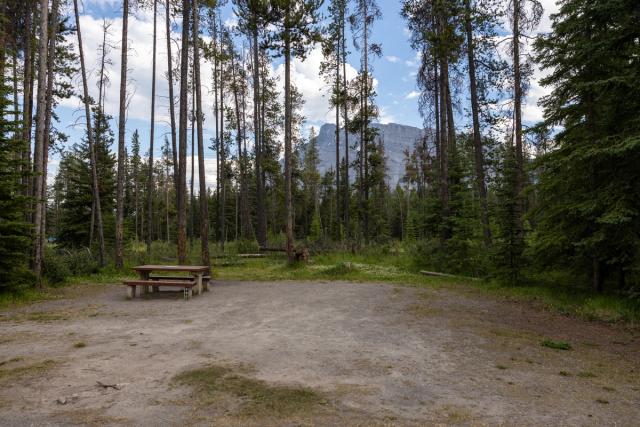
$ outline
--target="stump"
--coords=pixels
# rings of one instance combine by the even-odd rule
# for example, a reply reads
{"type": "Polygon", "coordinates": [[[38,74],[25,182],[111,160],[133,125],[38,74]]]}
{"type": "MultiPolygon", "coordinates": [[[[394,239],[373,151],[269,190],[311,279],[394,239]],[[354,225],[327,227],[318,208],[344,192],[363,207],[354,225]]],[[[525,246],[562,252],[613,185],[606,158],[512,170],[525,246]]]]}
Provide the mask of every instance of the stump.
{"type": "Polygon", "coordinates": [[[302,246],[303,247],[299,247],[295,248],[294,253],[295,261],[308,262],[309,258],[309,251],[307,248],[302,246]]]}

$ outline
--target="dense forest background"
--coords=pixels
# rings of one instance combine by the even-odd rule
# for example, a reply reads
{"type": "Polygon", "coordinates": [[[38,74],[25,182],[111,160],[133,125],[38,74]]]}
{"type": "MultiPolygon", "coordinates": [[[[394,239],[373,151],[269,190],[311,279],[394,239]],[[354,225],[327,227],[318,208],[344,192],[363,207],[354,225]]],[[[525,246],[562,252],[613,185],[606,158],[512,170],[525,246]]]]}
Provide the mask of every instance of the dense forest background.
{"type": "Polygon", "coordinates": [[[403,0],[403,14],[421,63],[417,78],[425,136],[404,152],[405,174],[398,183],[387,180],[385,143],[373,125],[379,119],[373,65],[385,47],[376,42],[373,30],[383,15],[374,0],[234,0],[230,5],[212,0],[122,1],[123,28],[117,48],[105,20],[98,64],[85,64],[78,0],[0,0],[0,291],[9,292],[63,281],[66,277],[147,261],[211,263],[212,254],[258,251],[259,247],[285,250],[291,263],[303,246],[313,253],[333,251],[356,253],[377,247],[379,253],[410,257],[416,268],[487,278],[508,284],[549,283],[611,292],[637,301],[640,289],[640,4],[635,0],[561,0],[549,34],[534,35],[543,11],[537,0],[403,0]],[[322,72],[335,114],[335,161],[332,169],[320,174],[317,141],[313,128],[307,133],[302,108],[305,100],[290,78],[291,58],[302,58],[319,42],[323,53],[322,72]],[[151,105],[129,105],[127,95],[127,16],[144,7],[154,10],[154,28],[177,26],[182,34],[178,43],[154,35],[151,105]],[[533,126],[523,125],[522,108],[534,68],[546,72],[542,84],[552,91],[540,101],[545,120],[533,126]],[[161,158],[154,158],[157,78],[168,80],[170,133],[161,139],[161,158]],[[73,96],[82,100],[84,138],[70,138],[56,113],[56,106],[73,96]],[[112,55],[121,55],[118,128],[105,112],[104,101],[112,55]],[[136,130],[128,141],[125,116],[129,108],[148,110],[151,138],[144,142],[136,130]],[[216,151],[216,176],[207,175],[204,160],[205,146],[216,151]],[[221,7],[232,7],[239,24],[230,28],[221,18],[221,7]],[[355,53],[360,58],[357,76],[347,79],[347,58],[355,53]],[[98,65],[98,87],[89,87],[86,68],[98,65]],[[48,165],[53,154],[61,159],[56,175],[49,178],[48,165]],[[284,80],[272,73],[272,61],[284,63],[284,80]],[[213,82],[201,82],[201,67],[211,67],[213,82]],[[156,57],[157,43],[165,43],[170,59],[156,57]],[[203,90],[214,93],[214,105],[203,105],[203,90]],[[203,109],[212,109],[214,120],[203,124],[203,109]],[[205,124],[214,136],[205,142],[205,124]]]}

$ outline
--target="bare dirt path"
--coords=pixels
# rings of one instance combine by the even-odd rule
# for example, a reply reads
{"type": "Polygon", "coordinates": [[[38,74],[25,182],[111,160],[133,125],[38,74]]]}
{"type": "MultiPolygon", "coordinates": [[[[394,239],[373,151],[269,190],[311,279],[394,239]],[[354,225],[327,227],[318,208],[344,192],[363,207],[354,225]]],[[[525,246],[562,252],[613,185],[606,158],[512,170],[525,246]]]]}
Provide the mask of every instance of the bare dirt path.
{"type": "MultiPolygon", "coordinates": [[[[122,286],[91,286],[92,291],[70,299],[47,302],[0,313],[0,424],[5,425],[422,425],[602,425],[635,426],[640,422],[640,335],[635,331],[574,319],[474,293],[440,289],[416,289],[388,285],[335,282],[224,282],[215,284],[210,292],[184,303],[177,293],[127,301],[122,286]],[[301,387],[323,395],[323,402],[314,410],[266,415],[238,410],[250,399],[262,399],[269,385],[301,387]],[[210,366],[223,367],[261,385],[259,391],[245,392],[227,385],[218,387],[208,400],[174,379],[178,373],[210,366]],[[572,350],[555,350],[539,345],[545,339],[569,341],[572,350]],[[97,381],[118,388],[98,386],[97,381]]],[[[236,381],[238,377],[226,375],[227,381],[236,381]]]]}

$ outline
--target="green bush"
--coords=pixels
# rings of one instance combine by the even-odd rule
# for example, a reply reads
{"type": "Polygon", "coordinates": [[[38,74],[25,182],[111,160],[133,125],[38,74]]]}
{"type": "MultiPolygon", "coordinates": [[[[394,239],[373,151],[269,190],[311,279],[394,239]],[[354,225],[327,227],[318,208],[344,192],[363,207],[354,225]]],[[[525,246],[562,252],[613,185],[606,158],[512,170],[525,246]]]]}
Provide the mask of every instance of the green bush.
{"type": "Polygon", "coordinates": [[[44,267],[44,276],[50,284],[59,284],[63,282],[71,276],[79,276],[92,274],[99,272],[99,265],[93,254],[86,248],[71,250],[52,247],[45,248],[44,267]]]}

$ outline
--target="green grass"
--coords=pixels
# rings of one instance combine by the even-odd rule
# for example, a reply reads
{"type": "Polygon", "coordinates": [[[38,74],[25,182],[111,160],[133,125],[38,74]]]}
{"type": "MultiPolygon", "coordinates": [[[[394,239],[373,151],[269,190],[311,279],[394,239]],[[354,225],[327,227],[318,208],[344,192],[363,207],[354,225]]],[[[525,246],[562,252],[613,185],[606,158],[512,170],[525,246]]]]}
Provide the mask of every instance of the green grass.
{"type": "MultiPolygon", "coordinates": [[[[340,250],[311,255],[311,261],[307,264],[289,264],[284,254],[274,253],[264,258],[250,259],[238,258],[236,254],[248,251],[257,252],[246,242],[226,244],[224,254],[215,243],[211,245],[214,278],[222,280],[255,280],[260,281],[305,280],[319,281],[340,280],[344,281],[389,283],[405,286],[434,288],[443,287],[462,292],[478,292],[498,298],[527,302],[542,308],[588,320],[625,323],[631,326],[640,324],[640,307],[624,297],[610,294],[597,294],[587,289],[569,285],[551,274],[546,278],[538,278],[535,284],[530,283],[517,286],[508,286],[497,282],[461,277],[447,277],[425,276],[419,272],[425,266],[418,262],[415,253],[409,248],[367,248],[356,253],[340,250]]],[[[111,266],[91,275],[70,277],[61,285],[76,285],[114,283],[136,276],[130,267],[149,262],[167,264],[175,264],[175,245],[155,241],[152,246],[152,258],[147,258],[145,244],[132,242],[126,248],[125,269],[120,271],[111,266]]],[[[53,288],[23,290],[19,292],[0,294],[0,309],[51,299],[69,297],[66,293],[53,288]]],[[[199,264],[199,244],[197,240],[188,249],[188,263],[199,264]]]]}
{"type": "Polygon", "coordinates": [[[175,383],[192,387],[194,396],[205,405],[215,404],[223,397],[235,398],[242,401],[236,415],[263,418],[283,418],[298,414],[307,414],[319,405],[328,403],[322,395],[308,388],[282,385],[273,385],[238,373],[228,367],[212,365],[202,368],[184,372],[174,377],[175,383]]]}
{"type": "Polygon", "coordinates": [[[84,342],[80,341],[73,344],[73,347],[78,349],[80,348],[84,348],[88,345],[84,342]]]}
{"type": "Polygon", "coordinates": [[[312,255],[311,260],[308,264],[289,264],[283,255],[277,255],[256,259],[217,259],[214,263],[214,277],[223,280],[252,280],[265,281],[288,280],[341,280],[359,282],[382,282],[417,287],[444,287],[461,291],[479,292],[499,298],[527,302],[542,308],[588,320],[596,320],[614,323],[621,322],[633,325],[640,323],[640,309],[624,297],[606,294],[597,294],[585,289],[563,285],[542,284],[538,285],[507,286],[494,281],[486,281],[461,277],[446,277],[426,276],[420,273],[421,267],[415,263],[415,259],[405,253],[385,253],[379,250],[366,250],[360,253],[340,252],[312,255]]]}
{"type": "Polygon", "coordinates": [[[541,346],[553,349],[560,350],[571,350],[572,346],[568,343],[563,341],[545,340],[544,340],[540,342],[541,346]]]}

